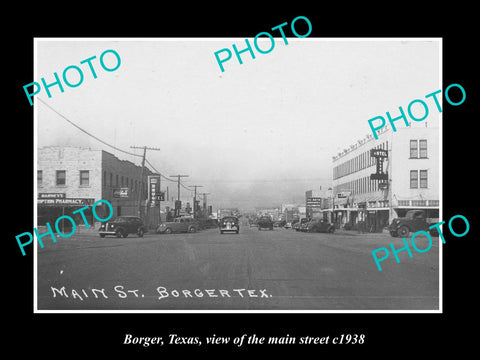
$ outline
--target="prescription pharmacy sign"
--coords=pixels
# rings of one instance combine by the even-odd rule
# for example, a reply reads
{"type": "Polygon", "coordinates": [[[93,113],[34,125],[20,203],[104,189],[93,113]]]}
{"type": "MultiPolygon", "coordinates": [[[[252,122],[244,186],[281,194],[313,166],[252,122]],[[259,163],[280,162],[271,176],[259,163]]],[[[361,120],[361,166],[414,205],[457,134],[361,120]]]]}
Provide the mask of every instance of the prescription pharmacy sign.
{"type": "Polygon", "coordinates": [[[40,198],[38,199],[37,200],[37,205],[50,206],[88,206],[93,204],[95,199],[91,198],[40,198]]]}

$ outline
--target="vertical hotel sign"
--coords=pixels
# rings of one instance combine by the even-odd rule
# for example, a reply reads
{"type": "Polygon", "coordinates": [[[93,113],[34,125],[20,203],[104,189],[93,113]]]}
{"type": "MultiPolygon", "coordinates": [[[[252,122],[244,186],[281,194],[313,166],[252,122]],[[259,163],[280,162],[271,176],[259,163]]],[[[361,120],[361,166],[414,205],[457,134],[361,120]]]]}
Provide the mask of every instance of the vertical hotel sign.
{"type": "Polygon", "coordinates": [[[160,205],[160,201],[164,199],[162,199],[162,194],[160,190],[160,176],[158,175],[149,175],[148,178],[148,198],[151,207],[155,207],[160,205]]]}

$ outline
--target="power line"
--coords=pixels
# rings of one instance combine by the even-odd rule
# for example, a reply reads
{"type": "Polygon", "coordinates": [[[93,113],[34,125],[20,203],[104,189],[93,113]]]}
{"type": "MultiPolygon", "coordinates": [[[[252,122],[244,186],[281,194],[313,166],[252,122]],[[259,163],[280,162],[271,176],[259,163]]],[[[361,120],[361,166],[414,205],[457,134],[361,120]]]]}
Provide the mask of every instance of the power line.
{"type": "Polygon", "coordinates": [[[94,135],[85,130],[70,120],[65,116],[53,108],[40,98],[37,97],[37,99],[54,112],[72,125],[91,137],[104,144],[116,150],[132,156],[142,157],[142,155],[140,155],[128,152],[118,148],[100,139],[94,135]]]}
{"type": "MultiPolygon", "coordinates": [[[[108,143],[87,131],[76,124],[44,101],[41,98],[37,97],[37,101],[38,100],[55,113],[69,123],[75,127],[89,136],[100,142],[105,145],[118,151],[132,156],[139,157],[143,157],[143,155],[133,153],[123,150],[112,145],[108,143]]],[[[163,179],[173,182],[178,182],[169,178],[157,171],[153,165],[145,158],[145,162],[149,164],[154,171],[154,172],[159,174],[163,179]]],[[[183,183],[179,182],[179,185],[188,190],[190,190],[183,183]]]]}

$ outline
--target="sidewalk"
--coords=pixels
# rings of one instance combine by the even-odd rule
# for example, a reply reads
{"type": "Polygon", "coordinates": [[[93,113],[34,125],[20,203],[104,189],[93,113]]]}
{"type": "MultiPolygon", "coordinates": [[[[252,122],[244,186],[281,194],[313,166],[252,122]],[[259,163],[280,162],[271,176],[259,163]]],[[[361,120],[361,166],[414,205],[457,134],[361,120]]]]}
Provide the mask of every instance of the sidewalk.
{"type": "Polygon", "coordinates": [[[335,229],[335,233],[343,235],[352,236],[364,235],[373,236],[379,236],[390,235],[388,231],[386,230],[381,231],[383,232],[360,232],[357,230],[351,230],[339,229],[335,229]]]}

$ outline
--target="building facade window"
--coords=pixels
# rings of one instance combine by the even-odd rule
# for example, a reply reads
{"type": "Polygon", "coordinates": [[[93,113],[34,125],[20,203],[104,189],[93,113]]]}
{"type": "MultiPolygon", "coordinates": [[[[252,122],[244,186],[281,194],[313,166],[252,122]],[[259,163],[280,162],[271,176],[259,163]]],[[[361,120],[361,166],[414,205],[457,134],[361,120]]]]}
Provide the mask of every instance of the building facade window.
{"type": "Polygon", "coordinates": [[[89,170],[81,170],[80,173],[80,186],[89,186],[89,170]]]}
{"type": "Polygon", "coordinates": [[[113,187],[113,175],[114,174],[110,173],[110,187],[113,187]]]}
{"type": "Polygon", "coordinates": [[[106,187],[107,185],[107,173],[104,169],[103,174],[103,186],[106,187]]]}
{"type": "Polygon", "coordinates": [[[410,188],[414,189],[418,188],[418,170],[411,170],[410,173],[410,188]]]}
{"type": "Polygon", "coordinates": [[[65,186],[66,184],[66,171],[64,170],[57,170],[56,173],[56,185],[59,186],[65,186]]]}
{"type": "Polygon", "coordinates": [[[427,158],[427,140],[425,139],[421,140],[419,140],[420,156],[420,158],[427,158]]]}
{"type": "Polygon", "coordinates": [[[119,176],[117,173],[116,178],[116,185],[114,186],[118,187],[119,185],[119,176]]]}
{"type": "Polygon", "coordinates": [[[418,141],[416,140],[410,140],[410,158],[418,158],[418,141]]]}
{"type": "Polygon", "coordinates": [[[426,170],[420,170],[420,188],[428,188],[428,171],[426,170]]]}
{"type": "Polygon", "coordinates": [[[40,187],[43,185],[43,172],[42,170],[38,170],[37,173],[37,186],[40,187]]]}

